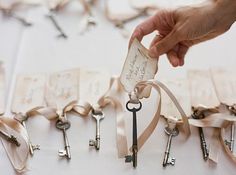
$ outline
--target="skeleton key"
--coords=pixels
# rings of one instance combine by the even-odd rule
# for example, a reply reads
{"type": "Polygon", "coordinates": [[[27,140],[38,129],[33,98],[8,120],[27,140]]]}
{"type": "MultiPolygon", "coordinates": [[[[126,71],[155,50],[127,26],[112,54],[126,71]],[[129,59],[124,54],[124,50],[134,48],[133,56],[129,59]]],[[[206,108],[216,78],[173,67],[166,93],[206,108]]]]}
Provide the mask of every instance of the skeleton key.
{"type": "MultiPolygon", "coordinates": [[[[205,161],[208,160],[209,153],[206,142],[203,130],[201,127],[198,127],[200,141],[201,147],[203,158],[205,161]]],[[[192,118],[197,119],[199,119],[200,113],[198,111],[194,111],[192,115],[192,118]]]]}
{"type": "Polygon", "coordinates": [[[68,37],[59,25],[54,16],[52,12],[51,11],[45,16],[49,18],[55,27],[58,31],[59,33],[58,38],[62,38],[61,37],[65,39],[69,38],[68,37]]]}
{"type": "Polygon", "coordinates": [[[100,148],[100,122],[103,118],[104,120],[104,115],[102,111],[100,110],[94,110],[93,108],[92,112],[92,116],[95,120],[96,118],[96,135],[95,140],[89,140],[89,146],[94,146],[96,149],[97,150],[101,149],[100,148]]]}
{"type": "Polygon", "coordinates": [[[231,125],[230,138],[229,142],[228,140],[225,140],[225,143],[229,148],[232,153],[234,149],[234,140],[235,130],[235,126],[233,122],[231,125]]]}
{"type": "MultiPolygon", "coordinates": [[[[229,148],[232,153],[234,150],[234,145],[235,131],[235,126],[233,121],[231,125],[230,136],[230,140],[228,141],[229,140],[225,140],[225,143],[229,148]]],[[[235,105],[231,106],[228,106],[229,112],[230,110],[232,114],[235,115],[236,115],[236,112],[235,105]]]]}
{"type": "Polygon", "coordinates": [[[138,108],[132,107],[134,108],[130,108],[129,105],[131,102],[132,101],[128,101],[126,105],[127,110],[131,112],[132,112],[133,116],[133,138],[132,151],[132,155],[129,155],[125,157],[125,162],[128,163],[133,162],[133,167],[136,168],[137,166],[137,155],[138,151],[137,134],[137,119],[136,112],[137,112],[142,109],[142,104],[139,100],[138,104],[139,104],[138,108]]]}
{"type": "Polygon", "coordinates": [[[7,141],[11,143],[16,145],[18,148],[20,145],[20,144],[15,136],[11,135],[9,135],[3,131],[0,130],[0,135],[7,141]]]}
{"type": "Polygon", "coordinates": [[[62,130],[63,134],[64,141],[65,147],[63,150],[59,150],[58,153],[59,156],[62,157],[66,157],[67,159],[71,159],[70,147],[68,139],[66,132],[66,130],[70,128],[71,125],[69,121],[68,120],[64,121],[60,120],[57,120],[56,124],[56,128],[62,130]]]}
{"type": "Polygon", "coordinates": [[[174,127],[173,129],[168,126],[164,128],[166,129],[164,130],[165,132],[168,136],[168,140],[165,151],[163,163],[163,167],[166,167],[168,165],[175,165],[175,160],[176,160],[175,158],[171,158],[170,156],[170,152],[172,137],[174,137],[178,135],[179,133],[179,131],[177,127],[174,127]]]}
{"type": "MultiPolygon", "coordinates": [[[[33,156],[34,152],[34,150],[40,150],[40,145],[36,144],[37,145],[33,145],[29,136],[29,135],[28,133],[29,148],[30,155],[33,156]]],[[[22,124],[22,125],[26,130],[27,132],[27,129],[25,121],[27,118],[26,116],[20,115],[15,115],[15,117],[14,118],[22,124]]]]}
{"type": "Polygon", "coordinates": [[[3,10],[3,14],[8,17],[11,17],[17,20],[23,25],[27,27],[32,26],[32,23],[28,22],[26,19],[15,14],[10,10],[3,10]]]}

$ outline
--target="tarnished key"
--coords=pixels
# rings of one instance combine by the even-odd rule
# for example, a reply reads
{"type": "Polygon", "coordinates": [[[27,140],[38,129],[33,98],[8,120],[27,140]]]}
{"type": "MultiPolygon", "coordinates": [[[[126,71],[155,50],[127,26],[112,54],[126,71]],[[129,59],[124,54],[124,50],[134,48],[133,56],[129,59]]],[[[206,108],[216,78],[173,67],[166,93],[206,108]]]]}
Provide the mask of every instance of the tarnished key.
{"type": "Polygon", "coordinates": [[[17,15],[11,11],[9,10],[3,10],[3,14],[8,17],[11,17],[17,20],[23,25],[27,27],[32,26],[32,23],[31,23],[24,18],[17,15]]]}
{"type": "MultiPolygon", "coordinates": [[[[229,140],[225,140],[225,143],[229,148],[232,153],[234,150],[235,131],[235,125],[233,121],[231,125],[230,136],[230,140],[228,141],[229,140]]],[[[234,115],[236,116],[236,105],[232,105],[234,106],[227,106],[229,111],[234,115]]]]}
{"type": "Polygon", "coordinates": [[[68,139],[66,132],[66,130],[70,128],[71,125],[69,121],[68,120],[64,121],[60,120],[57,120],[56,124],[56,128],[60,129],[61,131],[62,129],[64,141],[65,147],[63,150],[59,150],[58,153],[59,156],[62,157],[66,157],[67,159],[71,159],[70,147],[68,139]]]}
{"type": "Polygon", "coordinates": [[[50,11],[46,16],[46,17],[50,19],[53,24],[58,31],[59,33],[58,38],[62,38],[61,37],[65,39],[69,38],[68,37],[59,25],[55,18],[53,14],[54,13],[50,11]]]}
{"type": "Polygon", "coordinates": [[[165,132],[168,136],[168,140],[165,151],[163,163],[163,167],[166,167],[168,165],[175,165],[175,160],[177,159],[170,157],[170,152],[172,137],[174,137],[178,135],[179,133],[179,131],[177,127],[174,127],[173,129],[167,126],[166,128],[165,126],[165,131],[164,129],[165,132]]]}
{"type": "Polygon", "coordinates": [[[100,122],[103,118],[104,120],[104,115],[102,111],[100,110],[92,110],[92,116],[96,121],[96,135],[95,140],[89,140],[89,146],[94,146],[96,149],[97,150],[101,149],[100,148],[100,122]]]}
{"type": "MultiPolygon", "coordinates": [[[[39,144],[33,145],[30,139],[31,138],[28,138],[29,142],[29,150],[31,155],[33,155],[35,150],[40,150],[40,145],[39,144]]],[[[26,131],[27,129],[25,121],[22,121],[22,125],[25,127],[26,131]]]]}
{"type": "Polygon", "coordinates": [[[128,163],[133,162],[133,167],[136,168],[137,166],[137,155],[138,151],[137,134],[137,119],[136,112],[137,112],[142,109],[142,104],[139,100],[138,106],[139,105],[137,108],[133,107],[134,108],[130,108],[129,106],[131,103],[129,100],[126,105],[127,110],[131,112],[132,112],[133,116],[133,138],[132,151],[132,155],[129,155],[125,157],[125,162],[128,163]]]}
{"type": "MultiPolygon", "coordinates": [[[[40,150],[40,145],[37,144],[35,145],[32,144],[29,134],[28,135],[29,147],[29,151],[32,157],[33,155],[35,150],[40,150]]],[[[20,115],[15,115],[14,118],[21,123],[24,128],[26,129],[26,130],[28,134],[27,127],[25,121],[27,118],[28,117],[18,114],[20,115]]]]}
{"type": "Polygon", "coordinates": [[[234,144],[235,130],[235,126],[233,122],[231,125],[230,138],[229,142],[228,140],[225,140],[225,143],[229,148],[232,153],[234,150],[234,144]]]}
{"type": "MultiPolygon", "coordinates": [[[[203,129],[200,127],[198,127],[200,141],[201,147],[203,158],[205,161],[208,160],[209,152],[209,150],[208,150],[204,134],[203,129]]],[[[199,119],[199,115],[197,111],[196,111],[192,114],[192,118],[197,119],[199,119]]]]}
{"type": "Polygon", "coordinates": [[[17,146],[18,148],[20,145],[20,144],[15,136],[11,135],[8,134],[3,131],[0,130],[0,134],[2,137],[3,138],[9,142],[17,146]]]}

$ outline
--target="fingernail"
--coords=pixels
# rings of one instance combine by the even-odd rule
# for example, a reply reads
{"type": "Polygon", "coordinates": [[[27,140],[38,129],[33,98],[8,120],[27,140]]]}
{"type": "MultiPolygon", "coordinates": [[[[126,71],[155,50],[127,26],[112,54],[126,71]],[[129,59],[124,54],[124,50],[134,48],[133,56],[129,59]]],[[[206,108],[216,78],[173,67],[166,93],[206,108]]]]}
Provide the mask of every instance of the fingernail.
{"type": "Polygon", "coordinates": [[[177,67],[179,64],[179,60],[177,59],[172,59],[172,65],[173,67],[177,67]]]}

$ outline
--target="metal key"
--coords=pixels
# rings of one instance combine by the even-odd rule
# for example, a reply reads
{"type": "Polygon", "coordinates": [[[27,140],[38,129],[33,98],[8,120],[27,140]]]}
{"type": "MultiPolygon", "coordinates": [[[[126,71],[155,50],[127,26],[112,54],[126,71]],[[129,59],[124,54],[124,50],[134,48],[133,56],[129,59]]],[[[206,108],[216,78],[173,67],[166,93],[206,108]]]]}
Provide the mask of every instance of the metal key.
{"type": "Polygon", "coordinates": [[[62,38],[61,37],[65,39],[69,38],[68,37],[59,25],[54,16],[51,10],[46,16],[46,17],[50,19],[53,24],[58,31],[59,33],[58,38],[62,38]]]}
{"type": "Polygon", "coordinates": [[[66,157],[67,159],[71,159],[70,147],[68,139],[66,132],[66,130],[70,128],[71,125],[69,121],[67,120],[63,121],[61,120],[57,120],[56,124],[56,128],[62,130],[63,134],[64,141],[65,147],[64,149],[58,151],[58,155],[61,157],[66,157]]]}
{"type": "Polygon", "coordinates": [[[95,140],[89,140],[89,146],[92,146],[96,148],[96,150],[99,150],[100,148],[100,122],[103,118],[104,120],[104,115],[102,111],[100,110],[94,110],[93,108],[92,112],[92,116],[96,121],[96,135],[95,140]]]}
{"type": "Polygon", "coordinates": [[[22,25],[27,27],[32,26],[32,23],[31,23],[24,18],[17,15],[11,11],[9,10],[3,10],[3,14],[8,17],[11,17],[19,21],[22,25]]]}
{"type": "Polygon", "coordinates": [[[172,138],[178,135],[179,133],[179,131],[177,127],[174,127],[173,129],[167,126],[167,128],[166,126],[164,132],[165,130],[165,132],[168,136],[168,140],[165,151],[163,163],[163,167],[166,167],[168,165],[175,165],[175,160],[177,159],[170,157],[170,151],[172,138]]]}
{"type": "Polygon", "coordinates": [[[20,144],[15,136],[11,135],[8,134],[3,131],[0,130],[0,134],[2,137],[3,138],[7,141],[17,146],[18,148],[20,145],[20,144]]]}
{"type": "Polygon", "coordinates": [[[137,155],[138,151],[137,134],[137,119],[136,112],[137,112],[142,109],[142,104],[139,100],[139,105],[136,109],[135,107],[131,108],[130,109],[129,105],[131,102],[132,101],[128,101],[126,105],[127,110],[131,112],[132,112],[133,116],[133,138],[132,151],[132,155],[129,155],[125,157],[125,162],[128,163],[133,162],[133,167],[136,168],[137,166],[137,155]]]}
{"type": "MultiPolygon", "coordinates": [[[[228,141],[229,140],[225,140],[225,143],[229,148],[232,153],[234,150],[234,145],[235,131],[235,125],[233,121],[231,125],[230,136],[230,140],[228,141]]],[[[235,105],[231,106],[227,106],[230,112],[234,115],[236,115],[236,110],[235,105]]]]}
{"type": "Polygon", "coordinates": [[[232,153],[234,149],[234,144],[235,130],[235,126],[233,122],[231,125],[230,138],[229,142],[228,140],[225,140],[225,143],[229,148],[232,153]]]}
{"type": "MultiPolygon", "coordinates": [[[[31,138],[28,138],[29,142],[29,150],[31,155],[33,156],[35,150],[40,150],[40,145],[39,144],[33,145],[30,139],[31,138]]],[[[26,131],[27,129],[25,121],[22,121],[22,125],[25,127],[26,131]]]]}
{"type": "MultiPolygon", "coordinates": [[[[35,150],[40,150],[40,146],[39,144],[33,145],[30,138],[29,133],[28,135],[29,149],[30,155],[33,156],[35,150]]],[[[25,122],[27,119],[27,117],[20,114],[16,114],[14,118],[21,123],[24,128],[25,128],[27,132],[28,134],[27,127],[25,122]]]]}
{"type": "MultiPolygon", "coordinates": [[[[198,127],[200,142],[202,152],[203,158],[206,162],[208,159],[209,154],[209,150],[208,150],[204,134],[203,129],[200,127],[198,127]]],[[[192,118],[197,119],[199,119],[200,113],[196,111],[194,111],[193,115],[192,113],[192,118]]]]}

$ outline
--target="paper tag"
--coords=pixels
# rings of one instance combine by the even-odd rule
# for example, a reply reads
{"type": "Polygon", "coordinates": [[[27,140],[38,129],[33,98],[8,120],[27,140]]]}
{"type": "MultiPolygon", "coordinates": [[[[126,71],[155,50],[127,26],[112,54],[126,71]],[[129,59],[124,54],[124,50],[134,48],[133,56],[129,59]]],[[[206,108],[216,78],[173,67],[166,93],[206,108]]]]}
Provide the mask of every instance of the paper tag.
{"type": "MultiPolygon", "coordinates": [[[[175,96],[177,100],[183,109],[187,116],[190,116],[191,114],[191,107],[189,91],[188,87],[188,83],[187,79],[181,79],[169,80],[163,79],[165,80],[161,80],[175,96]]],[[[182,116],[181,115],[177,109],[173,102],[167,94],[162,90],[162,107],[161,112],[164,116],[168,117],[170,116],[175,118],[178,120],[182,120],[182,116]]]]}
{"type": "Polygon", "coordinates": [[[91,71],[81,70],[80,72],[79,89],[80,99],[89,103],[93,106],[96,106],[98,101],[106,92],[109,88],[111,78],[110,74],[109,74],[105,72],[91,71]]]}
{"type": "Polygon", "coordinates": [[[46,83],[46,75],[44,74],[25,75],[21,74],[22,75],[18,75],[16,83],[15,88],[12,105],[12,112],[17,113],[18,113],[22,112],[23,114],[32,109],[39,106],[43,106],[44,104],[45,87],[46,83]]]}
{"type": "Polygon", "coordinates": [[[63,110],[65,106],[69,104],[70,102],[75,101],[78,99],[78,85],[79,69],[72,69],[74,70],[69,70],[53,73],[50,75],[48,81],[47,86],[46,101],[48,106],[53,107],[59,110],[63,110]]]}
{"type": "MultiPolygon", "coordinates": [[[[148,50],[136,39],[135,39],[132,44],[129,51],[121,73],[120,78],[122,84],[125,90],[129,93],[130,93],[134,90],[135,86],[138,82],[147,80],[152,79],[153,79],[157,71],[157,59],[153,59],[148,56],[148,50]]],[[[145,97],[149,97],[151,90],[151,88],[147,89],[142,95],[145,97]]]]}
{"type": "Polygon", "coordinates": [[[5,72],[1,62],[0,63],[0,115],[2,115],[5,111],[5,72]]]}
{"type": "Polygon", "coordinates": [[[191,101],[192,106],[195,107],[203,106],[207,108],[213,108],[220,105],[220,103],[216,95],[213,83],[212,82],[209,71],[199,70],[190,70],[192,71],[188,71],[188,78],[190,91],[191,101]]]}
{"type": "Polygon", "coordinates": [[[215,69],[211,70],[212,79],[215,87],[216,93],[220,102],[221,102],[225,104],[230,105],[236,104],[236,73],[220,69],[215,69]]]}

